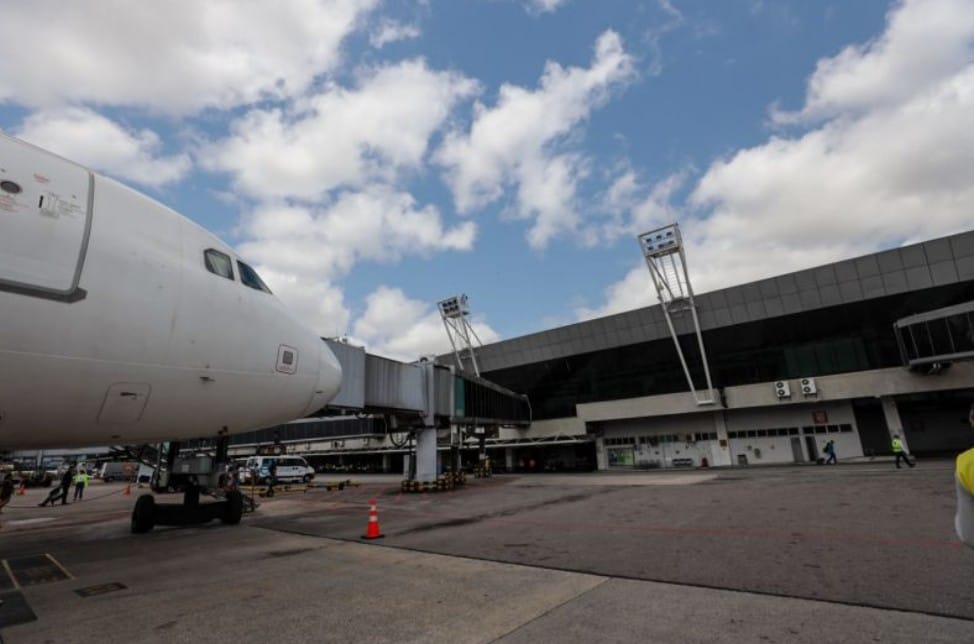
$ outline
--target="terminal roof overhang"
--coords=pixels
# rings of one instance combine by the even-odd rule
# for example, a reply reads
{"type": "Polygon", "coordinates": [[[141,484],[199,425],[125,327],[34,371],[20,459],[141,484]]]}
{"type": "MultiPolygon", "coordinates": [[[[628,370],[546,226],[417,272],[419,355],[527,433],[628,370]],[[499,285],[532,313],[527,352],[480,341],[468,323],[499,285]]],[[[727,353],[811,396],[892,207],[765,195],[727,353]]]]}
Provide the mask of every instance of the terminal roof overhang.
{"type": "MultiPolygon", "coordinates": [[[[916,290],[974,280],[974,230],[954,235],[764,279],[695,296],[701,327],[704,331],[878,298],[916,290]]],[[[477,360],[483,373],[670,337],[660,305],[654,305],[477,347],[477,360]]],[[[678,334],[692,333],[692,324],[688,318],[674,320],[678,334]]],[[[455,364],[455,356],[448,354],[436,359],[442,364],[455,364]]],[[[692,256],[689,268],[692,277],[692,256]]]]}

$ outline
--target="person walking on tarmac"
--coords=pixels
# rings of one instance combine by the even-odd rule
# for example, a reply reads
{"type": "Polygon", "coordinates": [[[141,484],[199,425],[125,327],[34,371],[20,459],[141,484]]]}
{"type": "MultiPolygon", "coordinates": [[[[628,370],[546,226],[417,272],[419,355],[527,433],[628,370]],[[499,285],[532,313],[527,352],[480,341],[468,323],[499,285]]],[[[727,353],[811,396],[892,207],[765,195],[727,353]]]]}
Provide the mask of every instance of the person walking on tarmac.
{"type": "Polygon", "coordinates": [[[915,465],[915,461],[911,461],[908,453],[904,448],[903,444],[898,435],[899,434],[894,434],[892,441],[892,450],[895,456],[895,464],[897,469],[900,469],[900,463],[901,457],[907,464],[912,469],[915,465]]]}
{"type": "Polygon", "coordinates": [[[828,457],[825,462],[825,464],[837,464],[837,459],[835,449],[835,445],[833,440],[829,440],[826,444],[823,449],[824,452],[828,457]]]}
{"type": "Polygon", "coordinates": [[[277,482],[277,468],[276,461],[272,460],[269,466],[268,487],[266,493],[266,497],[273,497],[275,492],[274,491],[274,487],[277,482]]]}
{"type": "Polygon", "coordinates": [[[83,494],[86,487],[87,487],[89,478],[86,469],[83,467],[79,467],[74,479],[75,484],[74,501],[78,501],[83,500],[83,494]]]}
{"type": "Polygon", "coordinates": [[[59,486],[53,489],[50,493],[39,505],[39,507],[44,507],[49,504],[53,507],[60,498],[62,505],[67,504],[67,498],[74,476],[74,471],[72,467],[68,467],[62,475],[59,486]]]}
{"type": "MultiPolygon", "coordinates": [[[[955,473],[955,484],[957,499],[957,509],[955,517],[955,529],[960,540],[974,549],[974,447],[962,453],[957,457],[955,473]]],[[[974,430],[974,403],[972,403],[969,410],[968,422],[972,430],[974,430]]]]}
{"type": "Polygon", "coordinates": [[[68,495],[73,479],[75,470],[73,466],[68,466],[62,475],[60,483],[61,493],[60,497],[62,505],[66,505],[68,495]]]}

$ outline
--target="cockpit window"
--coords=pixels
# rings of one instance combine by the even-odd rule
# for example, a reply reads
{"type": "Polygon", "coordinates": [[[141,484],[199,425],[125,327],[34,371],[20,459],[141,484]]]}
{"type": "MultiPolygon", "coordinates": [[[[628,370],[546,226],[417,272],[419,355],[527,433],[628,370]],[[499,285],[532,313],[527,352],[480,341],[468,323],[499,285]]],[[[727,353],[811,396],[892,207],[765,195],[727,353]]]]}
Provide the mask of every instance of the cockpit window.
{"type": "Polygon", "coordinates": [[[267,293],[271,293],[270,289],[263,282],[254,269],[245,263],[238,260],[237,262],[242,284],[247,286],[256,290],[262,291],[267,293]]]}
{"type": "Polygon", "coordinates": [[[234,280],[232,261],[229,256],[215,249],[208,249],[204,251],[204,263],[208,271],[215,274],[230,280],[234,280]]]}

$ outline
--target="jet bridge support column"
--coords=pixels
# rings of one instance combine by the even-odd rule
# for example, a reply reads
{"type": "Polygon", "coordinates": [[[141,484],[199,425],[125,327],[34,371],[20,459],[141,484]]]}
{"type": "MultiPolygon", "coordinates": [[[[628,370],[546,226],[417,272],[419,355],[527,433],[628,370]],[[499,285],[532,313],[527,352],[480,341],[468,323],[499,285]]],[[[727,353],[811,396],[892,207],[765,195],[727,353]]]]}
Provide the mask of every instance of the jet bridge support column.
{"type": "Polygon", "coordinates": [[[434,482],[437,478],[437,430],[435,424],[435,398],[436,394],[435,385],[434,364],[430,362],[420,364],[424,371],[426,388],[425,403],[426,407],[423,419],[424,427],[416,431],[416,457],[415,480],[422,482],[434,482]]]}
{"type": "Polygon", "coordinates": [[[436,480],[437,476],[437,429],[428,427],[417,431],[416,452],[416,461],[415,480],[422,482],[431,482],[436,480]]]}

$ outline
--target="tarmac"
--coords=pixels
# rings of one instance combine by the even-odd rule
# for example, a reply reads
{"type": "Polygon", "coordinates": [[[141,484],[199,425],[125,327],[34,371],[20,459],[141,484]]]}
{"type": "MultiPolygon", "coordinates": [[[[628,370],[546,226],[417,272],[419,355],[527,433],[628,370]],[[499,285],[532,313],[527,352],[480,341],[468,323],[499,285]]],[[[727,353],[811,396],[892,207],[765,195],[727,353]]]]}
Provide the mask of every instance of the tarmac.
{"type": "Polygon", "coordinates": [[[319,484],[351,477],[360,486],[321,488],[266,499],[237,526],[158,528],[146,535],[129,534],[129,514],[139,489],[124,497],[124,484],[93,484],[81,503],[38,509],[48,490],[30,489],[0,513],[0,589],[0,638],[6,643],[74,640],[108,642],[611,642],[967,642],[974,641],[974,550],[960,544],[953,532],[954,491],[951,461],[921,461],[917,468],[897,470],[888,461],[828,466],[740,468],[689,471],[514,475],[474,479],[455,491],[418,494],[401,493],[399,475],[320,476],[319,484]],[[370,499],[377,502],[383,539],[364,541],[370,499]]]}

